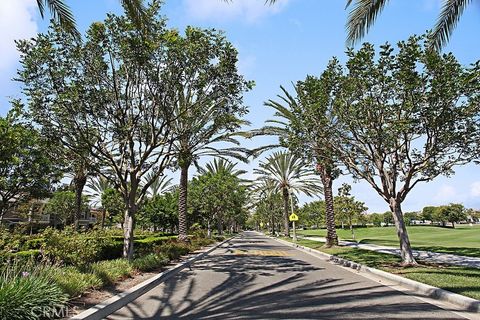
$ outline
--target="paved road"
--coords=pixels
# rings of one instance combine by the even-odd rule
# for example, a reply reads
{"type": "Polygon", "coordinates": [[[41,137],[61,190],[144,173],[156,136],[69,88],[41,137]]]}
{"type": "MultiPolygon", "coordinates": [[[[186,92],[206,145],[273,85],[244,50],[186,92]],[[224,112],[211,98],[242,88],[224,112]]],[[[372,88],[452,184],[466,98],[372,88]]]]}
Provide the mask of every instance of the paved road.
{"type": "Polygon", "coordinates": [[[108,319],[277,319],[463,319],[459,315],[400,292],[337,266],[282,244],[253,232],[245,232],[243,235],[211,253],[209,256],[193,265],[191,270],[186,269],[177,275],[111,315],[108,319]]]}
{"type": "MultiPolygon", "coordinates": [[[[444,264],[476,268],[480,268],[480,258],[450,254],[419,250],[411,250],[415,258],[421,260],[438,264],[444,264]]],[[[400,256],[401,254],[400,250],[397,248],[372,244],[351,242],[349,241],[340,241],[339,243],[342,245],[373,251],[400,256]]],[[[303,237],[305,239],[322,242],[326,242],[325,237],[303,237]]]]}

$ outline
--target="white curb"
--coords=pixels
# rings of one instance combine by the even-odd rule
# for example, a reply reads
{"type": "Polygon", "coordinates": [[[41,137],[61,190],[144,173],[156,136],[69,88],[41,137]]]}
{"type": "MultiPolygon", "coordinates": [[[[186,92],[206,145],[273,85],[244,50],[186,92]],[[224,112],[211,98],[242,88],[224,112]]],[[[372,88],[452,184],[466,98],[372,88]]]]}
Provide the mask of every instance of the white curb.
{"type": "Polygon", "coordinates": [[[476,312],[480,312],[480,301],[439,288],[435,287],[390,273],[354,262],[341,258],[310,248],[272,237],[270,238],[283,244],[291,246],[317,257],[330,260],[330,261],[356,270],[360,272],[370,273],[383,278],[394,282],[398,284],[413,290],[420,294],[430,298],[451,303],[467,311],[476,312]]]}
{"type": "Polygon", "coordinates": [[[234,236],[219,243],[205,251],[197,255],[175,265],[174,267],[156,275],[149,279],[133,287],[98,304],[71,318],[73,320],[98,320],[103,319],[155,287],[166,280],[175,275],[185,268],[189,266],[196,261],[204,257],[225,243],[234,238],[234,236]]]}

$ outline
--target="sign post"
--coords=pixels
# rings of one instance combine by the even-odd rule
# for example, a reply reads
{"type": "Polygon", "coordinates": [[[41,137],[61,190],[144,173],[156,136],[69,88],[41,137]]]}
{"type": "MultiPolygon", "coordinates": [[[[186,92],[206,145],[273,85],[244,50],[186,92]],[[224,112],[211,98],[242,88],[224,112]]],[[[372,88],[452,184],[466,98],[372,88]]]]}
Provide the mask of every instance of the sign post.
{"type": "Polygon", "coordinates": [[[293,213],[289,216],[289,219],[292,223],[293,221],[293,241],[295,242],[297,241],[296,232],[296,221],[298,221],[298,217],[295,213],[291,212],[293,213]]]}

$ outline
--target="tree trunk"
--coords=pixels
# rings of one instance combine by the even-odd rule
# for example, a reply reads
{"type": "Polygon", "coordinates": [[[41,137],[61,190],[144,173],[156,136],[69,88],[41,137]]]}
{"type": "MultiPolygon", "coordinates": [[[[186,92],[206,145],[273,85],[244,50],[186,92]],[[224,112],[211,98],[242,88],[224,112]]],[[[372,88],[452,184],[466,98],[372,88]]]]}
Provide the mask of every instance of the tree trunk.
{"type": "Polygon", "coordinates": [[[355,237],[354,230],[352,220],[353,219],[349,218],[349,227],[351,231],[353,241],[354,239],[355,241],[355,237]]]}
{"type": "Polygon", "coordinates": [[[455,224],[453,220],[451,223],[452,223],[452,228],[455,228],[455,224]]]}
{"type": "Polygon", "coordinates": [[[222,220],[220,215],[217,215],[217,230],[219,235],[223,235],[223,225],[222,220]]]}
{"type": "Polygon", "coordinates": [[[0,208],[0,227],[3,222],[4,215],[6,212],[5,208],[2,206],[2,208],[0,208]]]}
{"type": "Polygon", "coordinates": [[[188,177],[188,170],[189,166],[184,164],[181,168],[181,172],[179,190],[179,210],[178,214],[179,226],[179,234],[178,239],[181,241],[188,242],[187,227],[187,199],[188,177]]]}
{"type": "Polygon", "coordinates": [[[287,188],[283,188],[283,192],[284,208],[284,235],[285,237],[289,237],[289,195],[288,190],[287,188]]]}
{"type": "Polygon", "coordinates": [[[125,210],[124,233],[123,257],[129,260],[132,260],[133,256],[133,255],[134,225],[135,205],[132,207],[130,207],[125,210]]]}
{"type": "Polygon", "coordinates": [[[75,172],[75,175],[73,179],[73,182],[75,190],[75,203],[74,222],[74,226],[75,230],[79,230],[79,221],[81,213],[82,207],[82,195],[84,187],[87,181],[87,176],[84,172],[83,167],[75,172]]]}
{"type": "Polygon", "coordinates": [[[327,234],[326,238],[326,242],[325,246],[329,247],[338,245],[338,237],[336,233],[335,224],[334,206],[333,197],[332,187],[333,181],[330,171],[324,166],[320,164],[317,164],[317,170],[319,171],[323,186],[324,192],[326,211],[325,217],[326,221],[327,234]]]}
{"type": "Polygon", "coordinates": [[[271,218],[271,232],[272,236],[275,236],[275,226],[274,215],[274,211],[270,206],[271,218]]]}
{"type": "Polygon", "coordinates": [[[212,233],[210,224],[210,220],[208,220],[207,223],[207,238],[209,238],[210,240],[212,233]]]}
{"type": "Polygon", "coordinates": [[[106,210],[104,209],[102,209],[101,227],[101,229],[104,229],[106,216],[106,210]]]}
{"type": "Polygon", "coordinates": [[[400,243],[400,248],[402,263],[406,265],[415,265],[417,264],[414,258],[412,253],[411,246],[406,228],[403,217],[403,214],[401,208],[401,202],[394,198],[391,198],[389,205],[392,212],[395,225],[397,233],[400,243]]]}

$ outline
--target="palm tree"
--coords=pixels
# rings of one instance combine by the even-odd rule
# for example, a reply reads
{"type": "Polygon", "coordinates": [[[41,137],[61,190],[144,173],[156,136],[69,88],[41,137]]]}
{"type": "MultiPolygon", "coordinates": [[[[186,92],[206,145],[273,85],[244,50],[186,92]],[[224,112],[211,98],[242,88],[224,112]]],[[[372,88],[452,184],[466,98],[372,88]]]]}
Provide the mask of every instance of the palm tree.
{"type": "MultiPolygon", "coordinates": [[[[92,179],[88,182],[87,187],[90,189],[89,196],[95,199],[94,204],[96,204],[101,203],[102,195],[104,194],[105,190],[113,188],[112,184],[110,182],[106,177],[102,176],[99,176],[93,179],[92,179]]],[[[106,212],[105,207],[104,209],[102,204],[102,213],[101,228],[103,229],[105,224],[106,212]]]]}
{"type": "MultiPolygon", "coordinates": [[[[369,29],[374,23],[377,17],[388,2],[388,0],[347,0],[347,7],[354,6],[350,12],[347,23],[347,43],[351,45],[362,39],[369,29]]],[[[439,50],[447,44],[450,37],[464,11],[468,4],[472,3],[472,0],[443,0],[441,11],[438,17],[431,36],[432,40],[431,45],[434,49],[439,50]]]]}
{"type": "Polygon", "coordinates": [[[275,223],[276,225],[275,216],[275,205],[277,197],[280,195],[276,187],[276,182],[270,179],[259,179],[254,182],[250,187],[250,192],[253,204],[258,209],[261,205],[265,206],[267,211],[270,216],[269,218],[270,220],[271,234],[275,236],[275,223]]]}
{"type": "MultiPolygon", "coordinates": [[[[75,19],[71,10],[64,0],[37,0],[37,4],[42,20],[45,15],[45,9],[47,6],[54,20],[67,32],[73,34],[77,38],[82,37],[77,29],[75,19]]],[[[145,10],[143,0],[121,0],[121,2],[127,12],[138,25],[139,27],[142,25],[144,10],[145,10]]]]}
{"type": "Polygon", "coordinates": [[[336,135],[337,119],[333,112],[334,94],[339,77],[339,68],[338,61],[334,59],[329,64],[327,68],[322,74],[320,78],[309,76],[304,81],[300,81],[294,86],[296,97],[289,93],[285,88],[281,87],[283,94],[278,96],[279,101],[271,100],[267,101],[265,105],[274,109],[276,119],[267,121],[268,125],[260,130],[262,134],[276,135],[288,143],[289,148],[316,162],[316,171],[321,179],[325,198],[327,235],[326,246],[333,246],[338,244],[338,237],[336,233],[332,184],[340,173],[338,166],[339,158],[336,149],[336,135]]]}
{"type": "MultiPolygon", "coordinates": [[[[162,194],[171,190],[172,188],[171,183],[173,179],[168,177],[164,175],[163,175],[153,180],[147,192],[147,194],[151,197],[162,194]]],[[[145,180],[147,181],[151,181],[154,175],[153,173],[150,173],[146,175],[145,180]]]]}
{"type": "Polygon", "coordinates": [[[322,192],[319,179],[314,175],[314,171],[299,157],[289,152],[275,152],[259,165],[259,168],[253,171],[259,176],[259,180],[266,180],[265,183],[269,180],[275,185],[275,189],[282,194],[284,205],[284,235],[289,237],[289,199],[295,193],[302,193],[311,196],[322,192]]]}
{"type": "MultiPolygon", "coordinates": [[[[231,175],[238,177],[242,175],[247,173],[247,171],[240,169],[236,169],[237,163],[234,163],[226,159],[220,158],[214,158],[213,162],[208,163],[203,167],[198,168],[198,174],[202,175],[205,174],[219,174],[223,173],[231,175]]],[[[245,182],[248,180],[240,180],[245,182]]]]}

